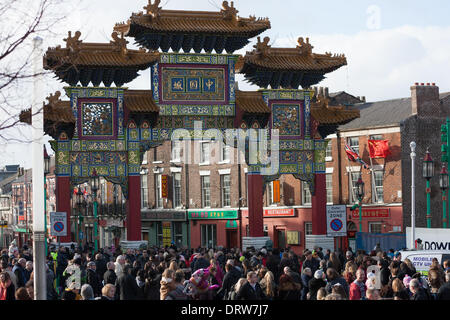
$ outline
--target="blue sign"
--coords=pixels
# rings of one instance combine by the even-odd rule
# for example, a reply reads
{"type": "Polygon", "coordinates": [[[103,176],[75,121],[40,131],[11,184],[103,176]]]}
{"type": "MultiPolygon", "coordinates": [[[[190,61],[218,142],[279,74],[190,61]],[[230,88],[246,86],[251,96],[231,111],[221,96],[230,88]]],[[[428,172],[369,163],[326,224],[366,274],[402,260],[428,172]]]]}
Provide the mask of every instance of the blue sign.
{"type": "Polygon", "coordinates": [[[82,240],[84,236],[83,232],[81,231],[80,230],[79,235],[80,240],[82,240]]]}
{"type": "Polygon", "coordinates": [[[339,219],[334,219],[333,221],[332,219],[330,226],[332,230],[336,231],[340,231],[342,229],[343,225],[342,221],[339,219]]]}

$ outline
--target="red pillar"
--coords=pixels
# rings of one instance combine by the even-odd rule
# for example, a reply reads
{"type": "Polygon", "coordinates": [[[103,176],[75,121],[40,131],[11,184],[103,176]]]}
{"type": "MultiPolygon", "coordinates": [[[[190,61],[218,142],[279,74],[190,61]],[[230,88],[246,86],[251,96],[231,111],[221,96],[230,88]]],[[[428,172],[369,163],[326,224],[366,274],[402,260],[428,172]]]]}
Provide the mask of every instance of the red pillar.
{"type": "Polygon", "coordinates": [[[263,226],[263,179],[262,175],[254,174],[248,174],[248,206],[249,228],[249,237],[264,237],[263,226]]]}
{"type": "Polygon", "coordinates": [[[141,188],[140,179],[140,176],[128,176],[128,186],[127,219],[127,240],[132,241],[137,241],[141,240],[141,193],[140,186],[141,188]]]}
{"type": "Polygon", "coordinates": [[[312,198],[312,235],[327,235],[326,216],[326,205],[327,201],[326,190],[326,174],[315,174],[315,194],[312,198]]]}
{"type": "Polygon", "coordinates": [[[70,186],[70,177],[62,177],[56,176],[56,210],[59,212],[66,212],[67,216],[67,236],[63,237],[60,237],[60,242],[64,243],[68,242],[72,242],[71,235],[71,223],[70,219],[71,211],[71,202],[70,195],[71,197],[70,186]]]}

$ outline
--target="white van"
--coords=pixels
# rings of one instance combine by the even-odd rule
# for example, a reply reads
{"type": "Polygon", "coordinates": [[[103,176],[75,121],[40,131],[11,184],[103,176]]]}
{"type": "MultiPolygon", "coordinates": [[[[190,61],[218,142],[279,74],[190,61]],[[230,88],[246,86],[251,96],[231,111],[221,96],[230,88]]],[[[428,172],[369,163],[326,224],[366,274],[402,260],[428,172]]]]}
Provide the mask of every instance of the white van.
{"type": "Polygon", "coordinates": [[[412,262],[418,272],[422,273],[423,275],[427,275],[433,258],[437,258],[441,266],[445,260],[450,260],[450,250],[439,250],[435,251],[425,250],[414,250],[412,251],[400,251],[401,255],[401,260],[403,261],[407,258],[412,262]]]}

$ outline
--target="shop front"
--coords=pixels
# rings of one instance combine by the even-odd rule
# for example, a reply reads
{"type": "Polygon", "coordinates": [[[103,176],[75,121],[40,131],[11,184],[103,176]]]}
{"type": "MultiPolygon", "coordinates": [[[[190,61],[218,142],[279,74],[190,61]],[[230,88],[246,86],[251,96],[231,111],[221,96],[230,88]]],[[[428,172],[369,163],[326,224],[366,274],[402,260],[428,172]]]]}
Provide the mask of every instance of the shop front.
{"type": "Polygon", "coordinates": [[[149,246],[165,247],[174,244],[180,248],[185,248],[189,246],[188,239],[188,229],[189,225],[186,218],[186,210],[168,210],[164,209],[156,210],[147,210],[141,209],[141,216],[142,225],[141,230],[141,239],[148,242],[149,246]]]}
{"type": "MultiPolygon", "coordinates": [[[[110,218],[99,220],[99,226],[100,246],[101,248],[106,247],[110,247],[114,246],[115,248],[119,247],[120,241],[126,240],[126,223],[124,220],[110,217],[110,218]]],[[[83,233],[83,238],[88,238],[92,237],[93,225],[88,223],[85,226],[83,233]]]]}
{"type": "MultiPolygon", "coordinates": [[[[302,253],[304,247],[305,235],[312,234],[312,213],[311,208],[299,207],[279,207],[275,208],[267,207],[263,209],[264,225],[264,236],[270,237],[273,243],[273,248],[284,249],[289,247],[298,254],[302,253]]],[[[248,210],[246,209],[242,209],[243,222],[242,227],[243,236],[247,236],[249,227],[248,210]]]]}
{"type": "Polygon", "coordinates": [[[190,222],[191,246],[193,248],[201,247],[208,248],[215,248],[219,246],[230,248],[240,247],[238,212],[238,209],[231,209],[219,210],[188,210],[188,218],[190,222]]]}
{"type": "MultiPolygon", "coordinates": [[[[401,205],[385,205],[383,206],[363,206],[361,223],[362,227],[362,232],[371,233],[404,233],[402,216],[403,214],[401,205]]],[[[347,237],[340,237],[338,245],[342,250],[346,250],[350,246],[354,252],[356,248],[356,232],[360,232],[360,227],[359,210],[351,210],[351,206],[347,206],[347,237]]]]}

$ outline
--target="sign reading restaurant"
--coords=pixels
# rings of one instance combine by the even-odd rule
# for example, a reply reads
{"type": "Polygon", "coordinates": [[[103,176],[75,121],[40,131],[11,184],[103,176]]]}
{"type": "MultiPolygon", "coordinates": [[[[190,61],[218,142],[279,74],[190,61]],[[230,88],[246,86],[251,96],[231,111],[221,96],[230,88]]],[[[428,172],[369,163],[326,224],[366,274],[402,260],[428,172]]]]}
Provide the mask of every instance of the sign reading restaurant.
{"type": "Polygon", "coordinates": [[[198,210],[194,211],[189,211],[188,214],[188,218],[191,219],[237,219],[238,217],[238,211],[236,210],[214,210],[208,211],[210,210],[198,210]]]}
{"type": "MultiPolygon", "coordinates": [[[[295,210],[292,208],[282,208],[278,209],[264,209],[263,213],[263,217],[268,217],[266,218],[273,217],[295,217],[295,210]]],[[[248,211],[247,209],[243,209],[242,212],[244,216],[248,216],[248,211]]]]}

